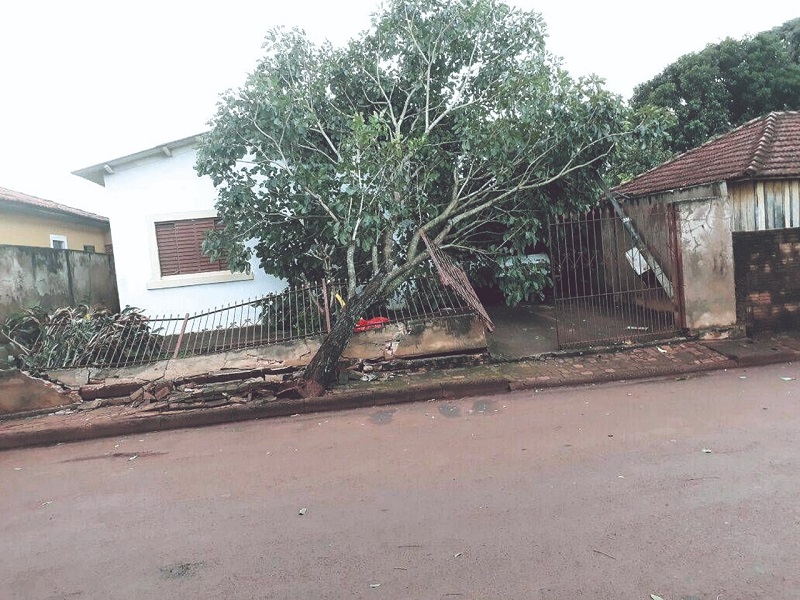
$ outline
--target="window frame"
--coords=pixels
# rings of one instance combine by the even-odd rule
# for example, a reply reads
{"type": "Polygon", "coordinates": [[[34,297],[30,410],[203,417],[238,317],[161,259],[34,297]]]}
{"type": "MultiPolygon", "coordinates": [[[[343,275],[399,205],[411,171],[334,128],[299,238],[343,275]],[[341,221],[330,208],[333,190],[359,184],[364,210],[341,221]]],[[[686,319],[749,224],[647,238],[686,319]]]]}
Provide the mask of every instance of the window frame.
{"type": "Polygon", "coordinates": [[[149,245],[151,269],[151,278],[147,283],[147,289],[151,290],[158,289],[252,280],[254,273],[233,273],[229,270],[225,270],[173,275],[162,275],[156,233],[156,223],[186,220],[214,218],[218,217],[217,210],[210,210],[155,214],[148,217],[149,245]]]}
{"type": "Polygon", "coordinates": [[[49,234],[50,244],[50,248],[58,250],[68,250],[69,248],[67,238],[65,235],[59,234],[49,234]],[[63,243],[63,247],[57,249],[54,245],[53,246],[54,242],[58,242],[63,243]]]}

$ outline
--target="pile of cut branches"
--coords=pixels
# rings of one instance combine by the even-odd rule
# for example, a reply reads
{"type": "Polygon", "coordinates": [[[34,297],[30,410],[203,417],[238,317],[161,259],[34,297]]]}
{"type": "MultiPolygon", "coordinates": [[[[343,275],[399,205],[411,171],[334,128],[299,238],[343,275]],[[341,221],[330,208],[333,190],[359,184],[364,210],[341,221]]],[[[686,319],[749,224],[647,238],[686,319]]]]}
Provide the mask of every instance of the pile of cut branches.
{"type": "Polygon", "coordinates": [[[29,308],[7,318],[1,332],[19,351],[21,367],[35,372],[48,369],[90,366],[121,366],[158,358],[162,349],[162,339],[157,330],[151,329],[147,318],[137,308],[127,307],[117,314],[107,310],[80,305],[75,307],[62,307],[50,313],[41,307],[29,308]]]}

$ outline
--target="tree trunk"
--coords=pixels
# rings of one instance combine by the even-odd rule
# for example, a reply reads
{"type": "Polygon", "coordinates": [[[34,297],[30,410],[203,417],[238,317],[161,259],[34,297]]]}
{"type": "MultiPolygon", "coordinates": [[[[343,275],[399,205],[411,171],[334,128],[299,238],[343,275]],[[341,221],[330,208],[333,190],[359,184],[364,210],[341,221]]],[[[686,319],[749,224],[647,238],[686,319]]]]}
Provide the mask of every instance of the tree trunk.
{"type": "Polygon", "coordinates": [[[350,298],[344,308],[340,311],[337,321],[304,371],[303,395],[307,397],[316,397],[322,395],[327,387],[335,380],[340,358],[352,337],[357,321],[364,316],[366,310],[383,297],[386,285],[386,275],[379,272],[365,287],[361,292],[350,298]]]}

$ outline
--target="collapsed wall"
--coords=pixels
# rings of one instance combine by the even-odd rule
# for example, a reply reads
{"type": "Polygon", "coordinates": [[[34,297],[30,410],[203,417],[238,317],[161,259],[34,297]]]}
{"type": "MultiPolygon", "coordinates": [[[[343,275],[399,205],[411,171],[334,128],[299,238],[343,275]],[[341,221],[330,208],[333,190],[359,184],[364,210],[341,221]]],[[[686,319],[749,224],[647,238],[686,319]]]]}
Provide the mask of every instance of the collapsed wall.
{"type": "MultiPolygon", "coordinates": [[[[83,368],[49,371],[45,377],[60,386],[67,410],[82,410],[111,405],[125,405],[140,411],[167,411],[217,407],[230,404],[263,403],[274,399],[292,388],[292,381],[298,378],[324,339],[319,336],[222,353],[167,360],[141,366],[114,368],[83,368]]],[[[356,379],[368,381],[378,378],[391,377],[393,370],[436,367],[479,361],[487,346],[483,323],[473,315],[461,315],[387,325],[379,329],[355,333],[342,358],[340,382],[356,379]]]]}

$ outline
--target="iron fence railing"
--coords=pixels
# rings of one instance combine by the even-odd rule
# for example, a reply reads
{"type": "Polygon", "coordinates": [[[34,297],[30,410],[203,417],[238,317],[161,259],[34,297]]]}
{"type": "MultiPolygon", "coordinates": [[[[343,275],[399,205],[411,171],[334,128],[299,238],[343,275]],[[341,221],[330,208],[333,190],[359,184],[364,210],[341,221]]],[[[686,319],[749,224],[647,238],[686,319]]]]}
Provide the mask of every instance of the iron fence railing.
{"type": "Polygon", "coordinates": [[[675,212],[671,205],[645,202],[621,204],[614,202],[609,206],[580,215],[570,215],[552,218],[550,222],[550,255],[557,322],[556,332],[560,349],[661,339],[673,336],[682,328],[683,293],[675,212]]]}
{"type": "Polygon", "coordinates": [[[421,231],[421,237],[429,252],[431,260],[438,273],[439,279],[446,288],[456,293],[479,317],[483,322],[488,331],[494,331],[495,327],[492,321],[478,297],[463,268],[447,255],[421,231]]]}
{"type": "MultiPolygon", "coordinates": [[[[321,282],[309,285],[289,288],[281,292],[192,314],[140,315],[134,327],[116,331],[113,345],[88,353],[73,354],[66,358],[57,356],[41,365],[42,368],[107,367],[129,366],[150,363],[162,360],[204,355],[269,345],[326,334],[330,331],[347,299],[346,286],[340,282],[321,282]]],[[[364,323],[355,330],[377,329],[395,323],[452,315],[471,314],[472,310],[459,295],[453,293],[432,277],[420,277],[403,283],[386,302],[371,306],[363,315],[364,323]]],[[[56,341],[69,324],[61,322],[44,325],[42,335],[56,341]]],[[[108,335],[99,331],[96,336],[108,335]]]]}

